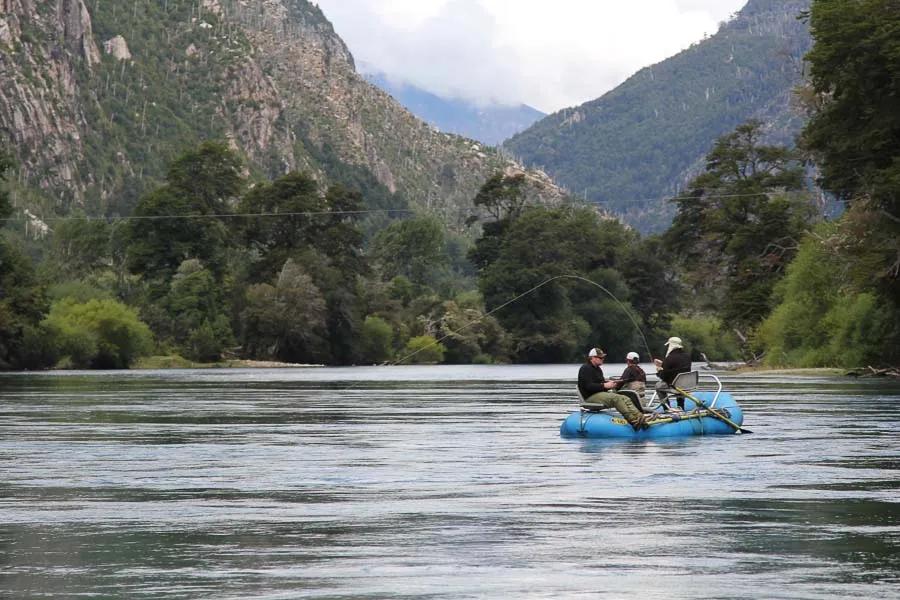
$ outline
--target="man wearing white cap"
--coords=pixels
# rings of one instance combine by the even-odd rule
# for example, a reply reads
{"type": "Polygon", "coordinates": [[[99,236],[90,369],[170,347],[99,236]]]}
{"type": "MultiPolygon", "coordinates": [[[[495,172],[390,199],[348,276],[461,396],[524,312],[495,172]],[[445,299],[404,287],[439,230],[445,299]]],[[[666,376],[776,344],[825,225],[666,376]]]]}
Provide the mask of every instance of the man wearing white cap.
{"type": "MultiPolygon", "coordinates": [[[[655,388],[661,403],[668,408],[667,394],[676,392],[671,386],[678,374],[690,372],[692,367],[690,356],[685,350],[680,337],[670,337],[665,344],[667,351],[665,360],[653,359],[656,365],[658,381],[655,388]]],[[[682,396],[678,400],[680,408],[684,409],[684,400],[682,396]]]]}
{"type": "Polygon", "coordinates": [[[643,369],[639,366],[640,359],[638,353],[631,351],[626,356],[626,367],[622,374],[617,381],[617,389],[626,389],[635,391],[637,393],[642,405],[644,400],[646,383],[646,374],[643,369]]]}
{"type": "Polygon", "coordinates": [[[617,386],[618,382],[606,380],[602,370],[602,365],[606,354],[601,348],[592,348],[588,354],[588,361],[579,369],[578,388],[585,404],[600,405],[606,408],[615,408],[635,430],[644,429],[648,427],[647,419],[640,409],[636,407],[628,397],[612,392],[617,386]]]}

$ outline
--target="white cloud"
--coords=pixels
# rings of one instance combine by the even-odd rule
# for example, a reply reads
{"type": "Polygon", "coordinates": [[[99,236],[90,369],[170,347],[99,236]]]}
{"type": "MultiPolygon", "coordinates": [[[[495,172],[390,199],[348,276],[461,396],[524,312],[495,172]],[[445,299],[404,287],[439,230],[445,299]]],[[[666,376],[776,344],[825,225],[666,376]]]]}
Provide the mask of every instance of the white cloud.
{"type": "Polygon", "coordinates": [[[746,0],[557,0],[551,4],[542,0],[319,0],[319,4],[360,64],[441,95],[485,102],[526,103],[548,112],[597,98],[638,70],[673,55],[718,29],[718,24],[740,9],[746,0]]]}

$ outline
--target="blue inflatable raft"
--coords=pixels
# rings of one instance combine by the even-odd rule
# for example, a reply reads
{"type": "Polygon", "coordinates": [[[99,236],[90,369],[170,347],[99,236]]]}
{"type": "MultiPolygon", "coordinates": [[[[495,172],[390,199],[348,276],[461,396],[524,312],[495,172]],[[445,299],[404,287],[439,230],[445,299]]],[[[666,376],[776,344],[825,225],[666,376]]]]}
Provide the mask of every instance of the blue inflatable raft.
{"type": "MultiPolygon", "coordinates": [[[[703,406],[688,397],[684,398],[684,411],[664,412],[658,405],[648,428],[636,431],[615,409],[596,411],[583,408],[570,414],[561,424],[560,435],[565,438],[619,438],[648,439],[694,435],[732,434],[747,431],[742,428],[743,412],[731,395],[721,390],[721,384],[716,376],[704,374],[715,380],[719,390],[690,392],[703,406]]],[[[693,380],[695,387],[699,376],[695,370],[681,381],[693,380]]],[[[680,390],[688,386],[679,385],[680,390]]],[[[653,405],[655,396],[649,405],[653,405]]]]}

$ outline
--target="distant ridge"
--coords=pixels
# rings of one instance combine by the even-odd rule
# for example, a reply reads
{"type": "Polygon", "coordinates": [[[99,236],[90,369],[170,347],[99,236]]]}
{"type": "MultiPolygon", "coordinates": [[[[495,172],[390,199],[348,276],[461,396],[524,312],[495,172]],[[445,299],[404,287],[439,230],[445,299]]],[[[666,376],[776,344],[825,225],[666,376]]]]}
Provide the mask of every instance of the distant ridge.
{"type": "Polygon", "coordinates": [[[603,205],[645,233],[664,229],[671,220],[671,208],[663,200],[675,194],[702,168],[702,160],[716,139],[752,117],[764,121],[770,141],[790,143],[805,120],[791,105],[791,91],[803,78],[803,57],[812,45],[807,23],[797,18],[810,6],[810,0],[750,0],[734,19],[723,25],[715,35],[656,65],[642,69],[618,87],[598,99],[554,113],[506,142],[503,146],[528,165],[540,168],[575,194],[603,205]]]}
{"type": "Polygon", "coordinates": [[[395,83],[382,73],[369,73],[364,75],[367,80],[392,96],[413,114],[442,131],[462,135],[492,146],[497,145],[515,134],[524,130],[547,114],[526,105],[510,106],[495,104],[480,106],[464,100],[444,98],[410,84],[395,83]]]}

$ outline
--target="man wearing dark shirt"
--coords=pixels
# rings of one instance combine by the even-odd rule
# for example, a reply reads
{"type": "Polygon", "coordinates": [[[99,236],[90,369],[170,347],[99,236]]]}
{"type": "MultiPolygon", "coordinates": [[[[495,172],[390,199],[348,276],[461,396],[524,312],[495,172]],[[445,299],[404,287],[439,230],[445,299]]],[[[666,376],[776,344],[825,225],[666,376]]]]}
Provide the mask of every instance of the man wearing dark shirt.
{"type": "MultiPolygon", "coordinates": [[[[671,337],[666,341],[667,353],[664,360],[654,359],[657,369],[658,381],[655,388],[658,396],[662,404],[668,407],[667,394],[676,392],[671,386],[678,374],[690,372],[692,368],[692,363],[689,354],[685,351],[681,338],[677,337],[671,337]]],[[[684,409],[684,398],[678,398],[680,408],[684,409]]]]}
{"type": "Polygon", "coordinates": [[[580,368],[578,378],[578,388],[584,403],[604,406],[606,408],[615,408],[635,430],[647,427],[647,422],[640,410],[626,396],[607,391],[617,388],[617,381],[606,381],[602,369],[602,365],[606,355],[600,348],[592,348],[588,355],[588,361],[580,368]]]}
{"type": "Polygon", "coordinates": [[[626,367],[622,374],[617,381],[616,389],[623,389],[635,391],[642,404],[644,399],[646,384],[646,374],[643,369],[639,366],[639,355],[633,351],[626,354],[626,367]]]}

